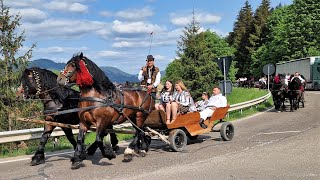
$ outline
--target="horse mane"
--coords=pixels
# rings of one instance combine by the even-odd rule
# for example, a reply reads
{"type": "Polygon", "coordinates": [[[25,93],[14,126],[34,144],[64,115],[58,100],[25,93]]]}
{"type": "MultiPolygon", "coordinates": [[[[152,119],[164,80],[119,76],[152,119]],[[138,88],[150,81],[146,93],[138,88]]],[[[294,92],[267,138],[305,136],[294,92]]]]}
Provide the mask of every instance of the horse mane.
{"type": "Polygon", "coordinates": [[[86,66],[92,77],[94,81],[93,85],[92,86],[101,94],[103,94],[103,92],[110,92],[110,89],[112,92],[116,91],[116,87],[110,80],[102,70],[92,61],[83,55],[82,59],[81,59],[81,55],[74,55],[72,59],[67,62],[67,64],[74,62],[75,65],[77,70],[80,70],[80,66],[79,64],[80,60],[82,60],[85,62],[86,66]]]}
{"type": "Polygon", "coordinates": [[[26,72],[27,71],[34,71],[38,73],[42,90],[43,91],[49,90],[48,93],[54,101],[59,101],[60,103],[64,103],[65,100],[68,96],[79,97],[79,93],[71,89],[66,88],[58,85],[57,80],[57,75],[51,71],[46,69],[42,69],[38,67],[31,67],[33,68],[26,69],[22,79],[24,83],[26,83],[29,87],[32,86],[28,80],[27,78],[28,76],[26,72]]]}

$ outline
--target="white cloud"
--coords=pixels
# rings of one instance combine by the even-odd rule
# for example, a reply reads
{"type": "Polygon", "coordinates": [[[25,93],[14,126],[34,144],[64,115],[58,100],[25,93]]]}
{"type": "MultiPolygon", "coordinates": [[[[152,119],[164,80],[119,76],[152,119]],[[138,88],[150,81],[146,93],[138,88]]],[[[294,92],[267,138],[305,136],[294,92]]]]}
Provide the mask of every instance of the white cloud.
{"type": "Polygon", "coordinates": [[[59,11],[73,12],[78,13],[87,13],[88,11],[88,7],[85,5],[78,3],[65,2],[57,1],[51,1],[51,2],[44,4],[44,7],[50,10],[59,11]]]}
{"type": "Polygon", "coordinates": [[[145,7],[141,9],[130,9],[117,12],[115,15],[122,18],[133,20],[137,20],[152,16],[153,15],[153,11],[149,8],[147,7],[145,7]]]}
{"type": "Polygon", "coordinates": [[[97,53],[97,56],[100,57],[122,57],[124,56],[124,52],[112,51],[104,50],[106,51],[101,51],[97,53]]]}
{"type": "Polygon", "coordinates": [[[157,55],[153,55],[156,60],[165,60],[167,58],[165,56],[159,55],[155,54],[157,55]]]}
{"type": "Polygon", "coordinates": [[[80,38],[81,36],[93,33],[98,33],[104,29],[108,29],[108,25],[106,23],[95,21],[69,20],[49,19],[37,24],[25,23],[22,28],[24,28],[29,35],[41,38],[50,39],[56,38],[63,39],[67,39],[80,38]]]}
{"type": "Polygon", "coordinates": [[[99,13],[100,15],[105,17],[109,17],[113,16],[122,18],[128,20],[140,20],[153,15],[153,11],[148,7],[145,7],[141,9],[128,9],[116,12],[112,13],[114,12],[106,11],[102,11],[99,13]]]}
{"type": "Polygon", "coordinates": [[[118,33],[135,34],[139,33],[145,34],[143,33],[148,34],[152,32],[161,31],[162,31],[165,29],[160,27],[160,26],[147,23],[141,21],[133,22],[123,22],[118,20],[114,20],[116,21],[113,21],[112,30],[118,33]]]}
{"type": "Polygon", "coordinates": [[[50,54],[65,53],[81,51],[85,51],[89,49],[88,47],[67,47],[55,46],[51,46],[53,47],[41,48],[36,48],[34,51],[34,52],[42,54],[50,54]]]}
{"type": "Polygon", "coordinates": [[[40,4],[41,2],[41,0],[5,0],[4,3],[7,6],[11,8],[18,8],[33,7],[37,4],[40,4]]]}
{"type": "MultiPolygon", "coordinates": [[[[220,16],[215,15],[208,13],[198,13],[200,14],[195,14],[195,18],[197,22],[198,22],[201,24],[212,24],[220,22],[221,18],[220,16]]],[[[170,20],[172,24],[179,26],[185,26],[189,24],[192,20],[193,16],[192,14],[186,15],[180,15],[173,13],[170,15],[171,20],[170,20]]]]}
{"type": "MultiPolygon", "coordinates": [[[[117,37],[113,40],[115,41],[112,45],[112,47],[117,48],[130,48],[145,47],[149,47],[151,42],[149,34],[145,35],[147,36],[139,37],[117,37]]],[[[171,31],[165,31],[155,32],[154,31],[152,39],[153,38],[152,46],[158,46],[175,45],[180,37],[182,33],[182,29],[181,28],[179,29],[175,29],[171,31]]]]}
{"type": "Polygon", "coordinates": [[[101,11],[99,14],[104,17],[108,17],[112,16],[112,12],[106,11],[101,11]]]}
{"type": "Polygon", "coordinates": [[[70,5],[69,10],[72,12],[84,13],[88,12],[88,7],[85,5],[78,3],[74,3],[70,5]]]}
{"type": "Polygon", "coordinates": [[[38,9],[32,8],[27,8],[23,9],[10,9],[10,13],[15,14],[13,15],[20,14],[24,22],[28,22],[35,23],[40,22],[46,19],[47,19],[48,15],[44,12],[38,9]]]}

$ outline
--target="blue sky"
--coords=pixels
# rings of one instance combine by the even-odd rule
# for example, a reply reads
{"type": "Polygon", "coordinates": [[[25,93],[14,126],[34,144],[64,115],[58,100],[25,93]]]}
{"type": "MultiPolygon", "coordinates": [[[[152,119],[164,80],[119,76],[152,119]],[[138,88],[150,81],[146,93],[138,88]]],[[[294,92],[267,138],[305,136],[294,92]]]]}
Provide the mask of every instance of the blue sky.
{"type": "MultiPolygon", "coordinates": [[[[244,6],[245,0],[127,0],[4,0],[6,5],[10,7],[10,12],[15,14],[19,12],[22,17],[20,29],[24,29],[26,37],[23,50],[30,48],[32,43],[36,44],[33,54],[32,60],[43,58],[47,58],[59,62],[66,62],[76,53],[81,51],[86,56],[100,66],[112,66],[131,74],[137,74],[139,70],[145,63],[146,56],[149,54],[150,45],[152,39],[152,44],[150,53],[155,57],[155,63],[161,70],[165,70],[166,66],[176,57],[177,42],[182,34],[182,29],[190,23],[193,8],[196,14],[196,18],[200,23],[203,30],[209,29],[215,32],[221,36],[226,36],[232,29],[240,8],[244,6]],[[152,31],[154,36],[149,36],[152,31]]],[[[274,7],[280,3],[288,5],[292,3],[292,0],[271,0],[271,6],[274,7]]],[[[260,5],[261,0],[248,0],[254,10],[260,5]]]]}

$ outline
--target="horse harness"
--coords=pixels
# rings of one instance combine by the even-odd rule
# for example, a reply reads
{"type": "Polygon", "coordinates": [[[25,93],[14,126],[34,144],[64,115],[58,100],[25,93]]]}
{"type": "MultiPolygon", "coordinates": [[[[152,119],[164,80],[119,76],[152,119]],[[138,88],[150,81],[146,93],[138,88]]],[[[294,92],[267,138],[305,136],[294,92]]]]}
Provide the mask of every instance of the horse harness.
{"type": "MultiPolygon", "coordinates": [[[[93,108],[103,107],[107,107],[107,106],[111,107],[119,113],[119,114],[115,122],[117,124],[119,119],[121,116],[125,116],[130,122],[131,120],[124,114],[123,109],[127,108],[128,109],[137,110],[142,112],[145,114],[149,114],[152,110],[152,103],[150,103],[148,110],[147,110],[142,107],[147,100],[148,96],[149,96],[153,97],[148,93],[147,94],[144,98],[140,105],[138,107],[124,104],[124,97],[123,90],[138,91],[142,89],[134,88],[122,88],[120,89],[115,91],[115,94],[114,92],[108,93],[106,98],[105,99],[94,97],[82,97],[78,100],[81,102],[88,101],[93,102],[97,102],[102,104],[95,106],[84,107],[86,108],[95,109],[93,108]],[[116,103],[115,102],[119,96],[120,100],[120,104],[116,103]]],[[[76,108],[79,109],[83,109],[81,108],[76,108]]],[[[152,97],[151,100],[153,99],[152,97]]]]}

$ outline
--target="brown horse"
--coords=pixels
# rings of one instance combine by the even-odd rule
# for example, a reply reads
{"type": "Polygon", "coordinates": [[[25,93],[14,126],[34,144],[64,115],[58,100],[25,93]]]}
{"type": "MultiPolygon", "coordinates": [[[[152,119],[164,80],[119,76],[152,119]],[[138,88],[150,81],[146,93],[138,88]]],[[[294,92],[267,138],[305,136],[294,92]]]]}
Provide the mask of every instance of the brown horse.
{"type": "MultiPolygon", "coordinates": [[[[16,92],[17,97],[26,100],[28,99],[39,100],[42,102],[44,109],[44,120],[49,121],[64,123],[69,124],[79,124],[80,119],[76,112],[60,114],[61,115],[54,115],[50,113],[53,113],[73,109],[78,107],[80,93],[76,91],[69,88],[63,87],[58,85],[57,81],[57,75],[51,71],[44,69],[33,67],[24,71],[21,78],[21,84],[17,93],[16,92]]],[[[40,164],[45,163],[45,156],[44,152],[45,146],[51,134],[56,127],[48,124],[45,124],[44,128],[38,149],[35,154],[32,158],[31,164],[32,166],[40,164]]],[[[75,149],[77,145],[77,143],[73,136],[72,130],[69,128],[62,128],[67,138],[75,149]]],[[[113,133],[111,133],[111,143],[114,149],[118,148],[117,144],[118,142],[116,135],[113,133]]],[[[97,148],[95,147],[96,143],[95,141],[88,149],[89,154],[94,154],[97,148]]]]}
{"type": "Polygon", "coordinates": [[[115,157],[115,154],[111,154],[108,147],[104,145],[102,140],[105,135],[105,131],[108,126],[122,123],[127,120],[131,121],[136,129],[136,136],[125,151],[125,157],[124,161],[129,161],[132,159],[134,151],[139,151],[144,156],[147,151],[151,141],[150,137],[145,135],[143,131],[143,124],[151,110],[154,108],[154,103],[152,98],[147,91],[135,90],[117,90],[115,86],[98,66],[80,53],[67,62],[67,64],[64,69],[58,76],[57,80],[60,85],[67,85],[70,83],[75,83],[79,86],[81,93],[79,108],[90,108],[79,112],[80,122],[79,131],[76,150],[72,159],[72,170],[82,166],[82,161],[85,157],[84,147],[83,149],[84,136],[91,125],[96,126],[96,141],[104,157],[106,157],[110,159],[115,157]]]}

